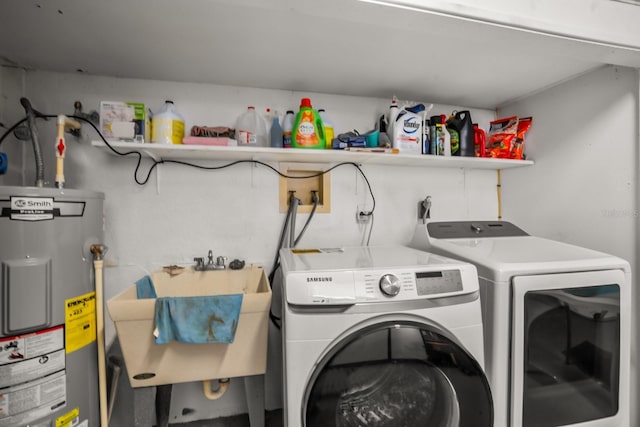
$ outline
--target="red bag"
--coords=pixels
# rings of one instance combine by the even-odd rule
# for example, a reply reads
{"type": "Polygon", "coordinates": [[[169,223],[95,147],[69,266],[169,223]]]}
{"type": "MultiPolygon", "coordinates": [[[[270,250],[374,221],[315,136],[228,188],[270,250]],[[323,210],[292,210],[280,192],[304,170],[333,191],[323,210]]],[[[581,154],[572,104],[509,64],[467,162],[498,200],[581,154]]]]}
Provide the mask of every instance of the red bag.
{"type": "Polygon", "coordinates": [[[520,118],[518,122],[517,134],[512,144],[510,158],[521,160],[524,158],[524,147],[525,135],[530,128],[532,124],[532,117],[526,117],[524,118],[520,118]]]}
{"type": "Polygon", "coordinates": [[[486,153],[487,157],[500,158],[511,158],[512,145],[514,144],[518,129],[518,116],[512,116],[490,122],[487,148],[486,153]]]}

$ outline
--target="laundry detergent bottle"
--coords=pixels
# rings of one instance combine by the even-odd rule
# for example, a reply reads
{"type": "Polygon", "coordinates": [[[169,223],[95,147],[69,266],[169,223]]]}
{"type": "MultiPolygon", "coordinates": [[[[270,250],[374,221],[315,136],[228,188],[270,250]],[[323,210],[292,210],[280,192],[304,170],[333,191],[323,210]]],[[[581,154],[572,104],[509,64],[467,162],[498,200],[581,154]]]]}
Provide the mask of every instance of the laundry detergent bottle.
{"type": "Polygon", "coordinates": [[[309,98],[302,98],[300,108],[295,120],[292,135],[292,148],[304,148],[321,149],[325,148],[325,138],[322,120],[318,112],[312,108],[311,101],[309,98]]]}

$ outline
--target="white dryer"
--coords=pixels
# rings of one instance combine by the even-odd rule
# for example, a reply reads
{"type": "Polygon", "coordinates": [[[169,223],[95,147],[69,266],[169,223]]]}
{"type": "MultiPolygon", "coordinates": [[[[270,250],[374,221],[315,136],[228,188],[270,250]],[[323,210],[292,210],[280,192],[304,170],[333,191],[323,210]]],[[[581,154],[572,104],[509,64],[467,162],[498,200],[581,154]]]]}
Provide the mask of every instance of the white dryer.
{"type": "Polygon", "coordinates": [[[472,263],[478,268],[485,336],[485,362],[494,397],[496,427],[549,427],[553,426],[620,427],[629,425],[631,281],[630,265],[622,259],[592,250],[546,239],[531,236],[511,223],[500,221],[419,222],[410,247],[438,253],[472,263]]]}
{"type": "Polygon", "coordinates": [[[432,426],[493,427],[493,412],[491,392],[483,368],[483,335],[476,268],[472,265],[400,246],[387,247],[361,247],[324,250],[281,249],[283,296],[284,418],[287,427],[353,427],[358,426],[387,427],[428,425],[432,426]]]}

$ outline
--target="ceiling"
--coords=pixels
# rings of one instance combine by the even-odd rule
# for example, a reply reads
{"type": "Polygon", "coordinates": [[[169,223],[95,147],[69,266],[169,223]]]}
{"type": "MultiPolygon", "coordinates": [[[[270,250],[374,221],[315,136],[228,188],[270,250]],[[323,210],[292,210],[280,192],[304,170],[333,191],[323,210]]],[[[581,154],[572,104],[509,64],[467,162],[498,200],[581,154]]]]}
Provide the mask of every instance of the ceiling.
{"type": "Polygon", "coordinates": [[[4,0],[0,6],[0,59],[3,65],[28,69],[145,79],[189,82],[387,98],[396,94],[399,98],[484,108],[494,108],[605,64],[613,64],[640,67],[640,51],[584,42],[431,13],[426,13],[351,0],[181,0],[108,0],[4,0]]]}

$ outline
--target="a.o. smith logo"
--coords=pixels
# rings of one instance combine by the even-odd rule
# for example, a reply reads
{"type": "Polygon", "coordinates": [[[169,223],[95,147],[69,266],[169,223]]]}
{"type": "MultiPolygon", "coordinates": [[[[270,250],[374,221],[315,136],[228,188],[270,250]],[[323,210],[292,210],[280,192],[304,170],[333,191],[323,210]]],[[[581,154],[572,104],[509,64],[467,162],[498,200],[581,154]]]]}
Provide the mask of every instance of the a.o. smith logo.
{"type": "Polygon", "coordinates": [[[53,209],[53,200],[49,198],[12,198],[13,209],[29,209],[33,208],[42,209],[53,209]]]}
{"type": "Polygon", "coordinates": [[[0,218],[8,217],[12,220],[25,221],[41,221],[52,220],[57,217],[82,217],[84,213],[86,202],[82,201],[57,201],[52,197],[37,197],[11,196],[9,200],[0,200],[0,218]]]}
{"type": "Polygon", "coordinates": [[[307,283],[330,282],[334,281],[333,280],[333,278],[329,276],[315,276],[313,277],[307,277],[307,283]]]}

